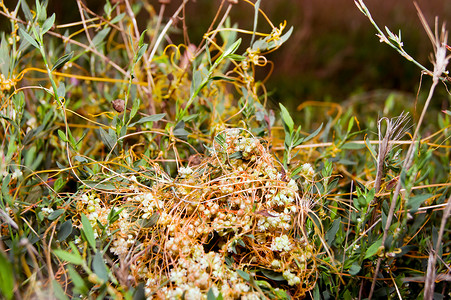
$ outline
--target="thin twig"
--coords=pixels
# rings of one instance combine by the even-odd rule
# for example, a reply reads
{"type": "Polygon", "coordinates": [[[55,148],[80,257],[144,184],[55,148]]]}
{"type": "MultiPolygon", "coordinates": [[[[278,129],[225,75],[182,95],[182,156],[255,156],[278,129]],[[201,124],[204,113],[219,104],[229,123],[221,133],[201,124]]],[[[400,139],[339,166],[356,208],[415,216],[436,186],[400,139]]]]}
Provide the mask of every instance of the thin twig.
{"type": "Polygon", "coordinates": [[[424,298],[426,300],[432,300],[434,295],[436,272],[435,267],[438,253],[440,252],[444,231],[448,217],[449,217],[451,209],[451,195],[448,199],[447,206],[443,212],[440,229],[438,235],[435,247],[431,250],[430,255],[428,261],[428,265],[425,279],[424,298]]]}
{"type": "MultiPolygon", "coordinates": [[[[419,121],[414,134],[412,138],[412,142],[409,147],[403,166],[402,171],[407,172],[410,168],[412,164],[414,156],[415,142],[426,111],[428,107],[434,93],[436,87],[438,83],[438,79],[434,80],[429,92],[429,94],[425,104],[419,121]]],[[[388,215],[382,239],[381,245],[385,248],[385,242],[387,238],[389,230],[394,214],[400,193],[402,185],[402,180],[399,180],[392,198],[388,215]]],[[[378,258],[369,295],[368,299],[371,300],[375,288],[376,280],[378,274],[381,266],[382,258],[378,258]]]]}

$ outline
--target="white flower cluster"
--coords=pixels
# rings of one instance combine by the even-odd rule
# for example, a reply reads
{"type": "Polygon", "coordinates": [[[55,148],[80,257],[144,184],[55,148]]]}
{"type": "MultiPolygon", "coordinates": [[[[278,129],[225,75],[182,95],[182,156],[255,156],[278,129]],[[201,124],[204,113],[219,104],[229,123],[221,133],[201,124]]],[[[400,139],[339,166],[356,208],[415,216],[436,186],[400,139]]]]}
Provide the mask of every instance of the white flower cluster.
{"type": "Polygon", "coordinates": [[[282,267],[282,263],[279,260],[275,259],[271,262],[271,267],[275,269],[280,269],[282,267]]]}
{"type": "Polygon", "coordinates": [[[170,254],[176,254],[180,253],[186,255],[190,253],[191,251],[191,242],[190,240],[185,238],[182,234],[179,234],[175,237],[171,237],[166,241],[165,246],[165,247],[170,254]]]}
{"type": "Polygon", "coordinates": [[[249,292],[251,293],[247,293],[241,297],[241,300],[258,300],[262,299],[260,294],[257,292],[249,292]]]}
{"type": "Polygon", "coordinates": [[[289,230],[291,226],[291,222],[292,218],[291,214],[287,213],[278,213],[274,211],[270,211],[267,213],[271,216],[264,217],[259,219],[257,225],[257,227],[259,231],[266,231],[270,229],[274,229],[278,228],[282,229],[289,230]]]}
{"type": "MultiPolygon", "coordinates": [[[[12,173],[11,180],[14,180],[21,177],[22,176],[23,176],[22,170],[21,172],[19,169],[17,169],[12,173]]],[[[5,176],[6,176],[9,174],[5,172],[4,175],[5,176]]]]}
{"type": "Polygon", "coordinates": [[[125,210],[122,210],[119,216],[118,225],[119,228],[121,233],[127,234],[130,230],[132,226],[132,224],[130,221],[130,216],[127,210],[123,209],[125,210]]]}
{"type": "Polygon", "coordinates": [[[170,273],[170,281],[173,282],[178,285],[182,285],[186,280],[185,279],[187,271],[185,269],[181,268],[176,268],[178,269],[173,269],[170,273]]]}
{"type": "Polygon", "coordinates": [[[300,278],[294,274],[289,270],[285,270],[283,273],[283,277],[287,280],[289,285],[292,286],[300,283],[300,278]]]}
{"type": "Polygon", "coordinates": [[[114,240],[110,249],[111,252],[117,255],[121,255],[125,254],[129,252],[131,247],[136,243],[136,239],[131,234],[126,237],[127,238],[121,237],[119,237],[114,240]]]}
{"type": "MultiPolygon", "coordinates": [[[[278,206],[283,206],[288,205],[294,202],[295,198],[295,194],[298,190],[297,184],[296,184],[294,180],[290,180],[290,182],[288,183],[286,188],[280,189],[273,187],[269,189],[269,193],[265,195],[266,200],[267,198],[268,203],[271,207],[278,206]]],[[[266,184],[269,188],[272,183],[268,182],[266,184]]]]}
{"type": "Polygon", "coordinates": [[[238,217],[233,214],[220,212],[217,216],[212,223],[212,228],[221,236],[227,233],[231,232],[246,231],[250,230],[251,226],[252,226],[253,222],[252,218],[248,215],[238,217]]]}
{"type": "MultiPolygon", "coordinates": [[[[173,288],[168,288],[165,292],[166,297],[170,299],[181,299],[183,294],[185,299],[206,299],[206,291],[212,288],[215,295],[219,295],[220,291],[225,299],[236,298],[250,291],[250,287],[240,278],[236,272],[226,267],[224,259],[222,254],[215,252],[204,253],[204,248],[200,245],[195,245],[189,248],[192,251],[184,257],[179,257],[175,268],[170,271],[169,280],[176,286],[173,288]]],[[[146,284],[147,288],[146,291],[150,294],[151,287],[156,285],[148,280],[146,284]]]]}
{"type": "Polygon", "coordinates": [[[28,126],[27,131],[27,132],[31,130],[32,129],[37,127],[37,121],[35,117],[31,117],[27,120],[26,125],[28,126]]]}
{"type": "MultiPolygon", "coordinates": [[[[91,224],[94,229],[98,228],[97,221],[104,225],[108,224],[108,216],[110,213],[110,209],[103,206],[99,197],[94,193],[89,194],[83,194],[81,198],[82,207],[87,211],[87,217],[91,224]]],[[[97,237],[97,230],[94,230],[94,236],[97,237]]]]}
{"type": "MultiPolygon", "coordinates": [[[[0,90],[5,91],[7,91],[11,89],[15,84],[15,83],[14,79],[6,79],[4,75],[2,74],[0,74],[0,90]]],[[[18,36],[17,37],[18,39],[18,36]]]]}
{"type": "Polygon", "coordinates": [[[132,224],[130,221],[130,215],[125,209],[120,212],[118,220],[116,224],[118,231],[114,234],[113,239],[112,245],[109,250],[117,255],[125,254],[129,252],[131,247],[136,244],[137,240],[131,232],[132,224]]]}
{"type": "Polygon", "coordinates": [[[41,211],[45,217],[49,215],[54,212],[53,208],[47,207],[43,207],[41,210],[41,211]]]}
{"type": "Polygon", "coordinates": [[[300,174],[301,175],[307,180],[311,181],[313,178],[315,174],[315,172],[312,166],[308,163],[304,163],[301,167],[300,174]]]}
{"type": "Polygon", "coordinates": [[[239,283],[235,284],[234,288],[237,292],[242,293],[247,293],[250,289],[249,285],[248,285],[244,283],[239,283]]]}
{"type": "Polygon", "coordinates": [[[162,200],[157,199],[153,193],[151,192],[147,192],[145,193],[140,193],[128,199],[128,201],[133,202],[140,204],[139,207],[142,212],[145,212],[142,216],[143,219],[149,219],[156,210],[160,210],[162,209],[164,205],[164,201],[162,200]]]}
{"type": "MultiPolygon", "coordinates": [[[[138,266],[134,264],[132,264],[131,263],[130,268],[134,274],[135,274],[141,279],[147,279],[148,272],[149,272],[147,265],[143,264],[142,264],[138,266]]],[[[154,285],[155,283],[155,281],[157,280],[153,280],[154,285]]],[[[153,282],[151,281],[149,284],[150,284],[153,282]]],[[[148,280],[152,280],[150,279],[148,279],[148,280]]]]}
{"type": "Polygon", "coordinates": [[[241,151],[244,159],[249,159],[250,157],[252,161],[256,159],[256,157],[251,155],[256,152],[259,143],[258,139],[254,138],[248,138],[240,137],[235,141],[235,145],[234,150],[236,152],[241,151]]]}
{"type": "Polygon", "coordinates": [[[193,169],[192,171],[191,167],[187,166],[188,167],[180,167],[178,170],[178,172],[181,176],[181,178],[184,178],[193,173],[193,169]]]}
{"type": "Polygon", "coordinates": [[[95,193],[94,193],[87,195],[88,194],[83,194],[81,198],[82,203],[86,205],[87,211],[90,213],[95,212],[100,206],[100,200],[95,193]]]}
{"type": "Polygon", "coordinates": [[[293,246],[289,239],[290,238],[286,235],[282,235],[279,237],[275,237],[271,245],[271,250],[274,251],[284,251],[289,252],[292,248],[293,246]]]}
{"type": "Polygon", "coordinates": [[[181,284],[174,289],[172,290],[168,290],[167,294],[167,298],[170,299],[180,299],[193,300],[197,300],[206,299],[206,297],[202,292],[199,287],[190,285],[191,284],[181,284]]]}
{"type": "Polygon", "coordinates": [[[221,152],[225,150],[228,155],[241,151],[243,159],[248,160],[255,161],[257,157],[256,155],[260,151],[258,150],[260,143],[258,139],[253,137],[247,138],[240,135],[240,129],[234,128],[236,129],[229,129],[225,130],[225,141],[227,145],[227,149],[220,149],[221,152]]]}
{"type": "Polygon", "coordinates": [[[129,187],[129,189],[133,191],[133,192],[137,194],[141,193],[141,191],[139,187],[139,183],[136,177],[137,176],[131,175],[128,179],[131,183],[129,187]]]}

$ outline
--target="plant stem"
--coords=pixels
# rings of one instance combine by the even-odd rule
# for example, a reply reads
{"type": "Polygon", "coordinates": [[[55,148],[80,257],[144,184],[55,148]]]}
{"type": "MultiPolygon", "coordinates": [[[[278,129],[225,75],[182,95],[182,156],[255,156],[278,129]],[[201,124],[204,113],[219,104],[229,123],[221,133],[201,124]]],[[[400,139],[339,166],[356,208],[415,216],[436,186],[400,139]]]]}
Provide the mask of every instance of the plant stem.
{"type": "MultiPolygon", "coordinates": [[[[401,172],[405,171],[406,172],[409,170],[412,164],[414,156],[415,142],[417,138],[419,130],[423,121],[424,117],[433,95],[436,87],[439,81],[439,78],[433,76],[433,82],[429,91],[428,97],[426,101],[416,128],[410,145],[401,172]]],[[[391,202],[389,213],[387,217],[387,221],[385,226],[381,244],[385,251],[385,242],[387,238],[389,229],[393,218],[397,202],[400,192],[402,184],[402,180],[399,180],[396,186],[391,202]]],[[[374,292],[376,281],[377,276],[379,272],[382,258],[378,258],[368,299],[371,300],[372,296],[374,292]]]]}

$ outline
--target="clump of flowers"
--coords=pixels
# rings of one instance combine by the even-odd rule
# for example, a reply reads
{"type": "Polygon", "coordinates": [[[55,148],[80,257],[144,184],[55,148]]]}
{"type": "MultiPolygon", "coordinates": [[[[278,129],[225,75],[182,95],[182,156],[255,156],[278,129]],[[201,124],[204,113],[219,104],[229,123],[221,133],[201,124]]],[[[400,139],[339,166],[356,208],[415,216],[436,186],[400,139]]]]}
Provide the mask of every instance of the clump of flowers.
{"type": "MultiPolygon", "coordinates": [[[[109,227],[110,252],[119,257],[126,255],[130,258],[131,270],[136,282],[144,281],[147,296],[177,299],[204,299],[209,290],[228,299],[251,299],[262,296],[245,277],[269,269],[278,273],[286,280],[285,285],[292,295],[302,295],[312,287],[315,275],[314,248],[301,233],[298,214],[305,213],[306,206],[302,189],[287,173],[268,151],[263,142],[246,131],[238,129],[225,129],[216,136],[209,155],[194,166],[179,167],[176,177],[172,180],[158,168],[151,186],[143,186],[134,176],[130,189],[132,193],[115,201],[117,218],[109,227]]],[[[77,207],[80,212],[85,212],[90,220],[98,220],[102,224],[108,223],[107,217],[111,214],[106,201],[102,201],[95,193],[82,195],[77,207]]],[[[310,165],[304,164],[302,174],[313,179],[314,172],[310,165]]],[[[276,295],[275,289],[270,288],[267,296],[276,295]]],[[[98,230],[98,224],[92,221],[92,226],[98,230]]]]}

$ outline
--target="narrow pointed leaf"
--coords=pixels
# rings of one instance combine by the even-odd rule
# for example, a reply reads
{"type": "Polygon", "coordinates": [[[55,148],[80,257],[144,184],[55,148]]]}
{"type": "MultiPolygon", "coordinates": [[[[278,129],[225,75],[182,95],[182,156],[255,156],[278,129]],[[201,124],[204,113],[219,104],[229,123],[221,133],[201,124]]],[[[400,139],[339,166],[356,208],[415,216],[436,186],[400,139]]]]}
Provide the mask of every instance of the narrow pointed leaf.
{"type": "Polygon", "coordinates": [[[69,53],[64,55],[57,60],[52,68],[52,72],[53,71],[62,67],[69,61],[71,60],[74,54],[73,50],[72,52],[69,53]]]}
{"type": "Polygon", "coordinates": [[[25,40],[36,48],[40,49],[39,48],[39,45],[35,39],[29,35],[26,31],[21,28],[19,29],[20,33],[25,40]]]}

